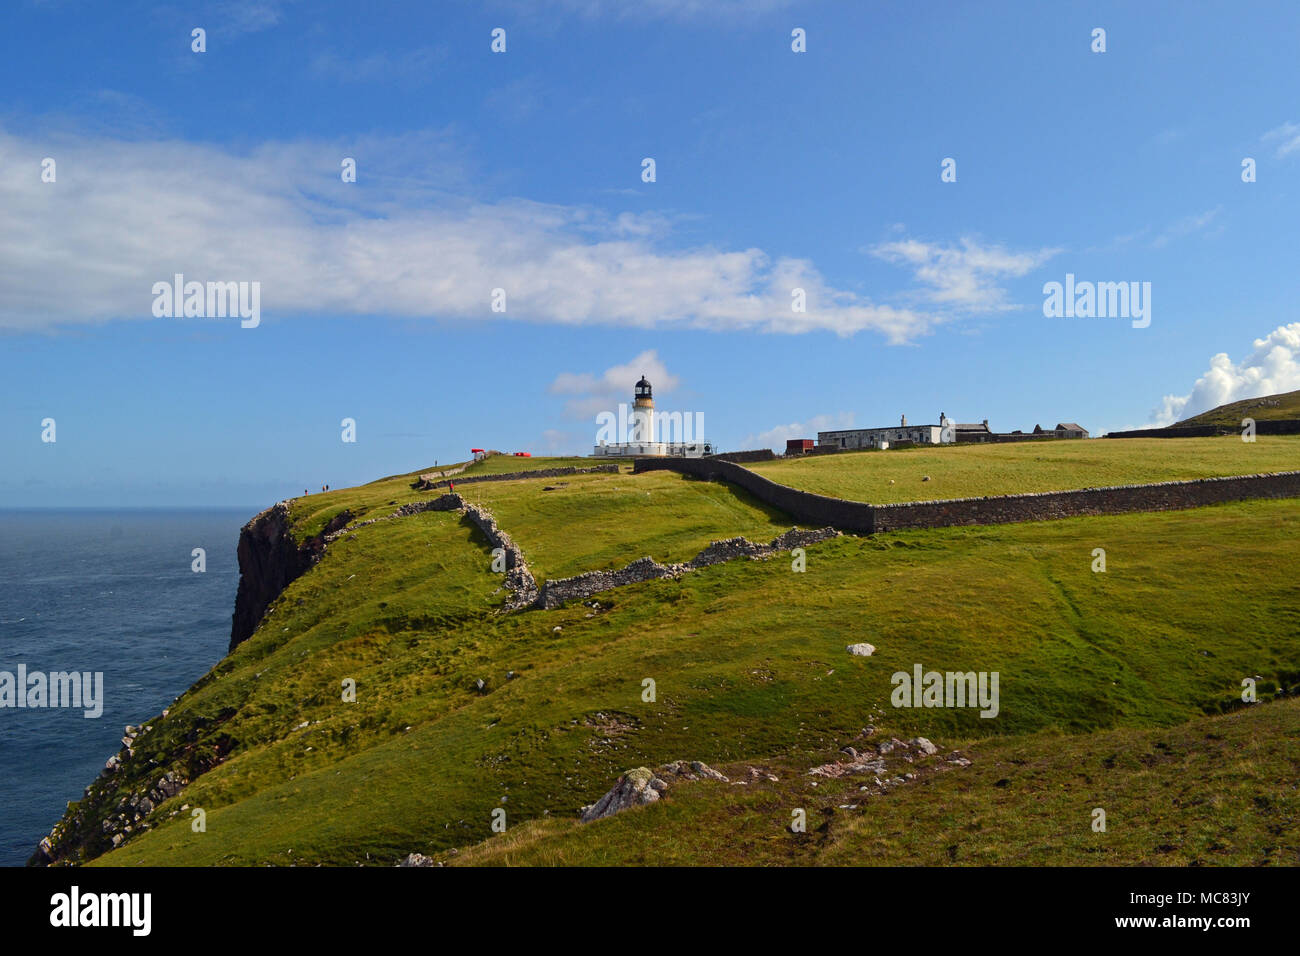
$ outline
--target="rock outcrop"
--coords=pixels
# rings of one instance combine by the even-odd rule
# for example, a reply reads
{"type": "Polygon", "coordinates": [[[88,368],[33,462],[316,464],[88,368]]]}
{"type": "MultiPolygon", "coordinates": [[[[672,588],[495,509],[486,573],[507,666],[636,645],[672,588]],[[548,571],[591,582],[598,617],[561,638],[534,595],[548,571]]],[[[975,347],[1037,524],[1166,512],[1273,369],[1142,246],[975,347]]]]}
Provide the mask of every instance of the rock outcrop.
{"type": "Polygon", "coordinates": [[[647,556],[637,559],[621,569],[610,571],[593,571],[567,578],[549,580],[542,585],[535,602],[536,608],[551,609],[575,599],[585,600],[598,593],[614,588],[661,578],[675,578],[698,569],[743,557],[755,560],[763,560],[798,547],[814,544],[837,536],[841,533],[829,527],[813,531],[789,530],[768,544],[754,543],[742,537],[713,542],[688,562],[662,565],[647,556]]]}
{"type": "Polygon", "coordinates": [[[667,790],[667,784],[646,767],[639,767],[628,771],[620,776],[613,788],[594,804],[583,808],[580,820],[585,823],[613,815],[626,809],[658,801],[662,792],[667,790]]]}
{"type": "Polygon", "coordinates": [[[728,783],[728,778],[702,762],[678,760],[652,771],[645,767],[639,767],[628,771],[620,776],[613,788],[594,804],[582,808],[580,820],[584,823],[611,816],[623,810],[656,802],[668,789],[668,784],[661,776],[666,776],[688,781],[709,780],[728,783]]]}
{"type": "Polygon", "coordinates": [[[353,519],[352,513],[344,511],[331,520],[320,535],[299,544],[290,532],[290,510],[287,502],[280,502],[253,517],[241,530],[237,550],[240,573],[229,647],[231,652],[257,630],[268,608],[285,589],[319,559],[324,550],[327,537],[353,519]]]}

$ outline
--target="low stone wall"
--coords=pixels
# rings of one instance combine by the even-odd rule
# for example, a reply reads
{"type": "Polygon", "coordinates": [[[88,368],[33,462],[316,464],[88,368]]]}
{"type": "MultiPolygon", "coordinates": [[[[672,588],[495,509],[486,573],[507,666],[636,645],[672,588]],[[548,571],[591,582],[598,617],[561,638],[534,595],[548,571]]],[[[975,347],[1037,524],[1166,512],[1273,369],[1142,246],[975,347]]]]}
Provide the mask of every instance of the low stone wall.
{"type": "MultiPolygon", "coordinates": [[[[617,473],[620,467],[616,464],[604,464],[599,466],[586,467],[568,466],[557,468],[535,470],[466,477],[454,482],[458,484],[540,478],[553,478],[579,474],[600,473],[617,473]]],[[[411,486],[417,490],[432,490],[448,486],[450,482],[446,480],[438,480],[434,475],[421,475],[411,486]]]]}
{"type": "Polygon", "coordinates": [[[769,448],[763,449],[721,453],[713,456],[707,456],[714,460],[736,462],[770,461],[776,458],[775,453],[769,448]]]}
{"type": "Polygon", "coordinates": [[[1150,484],[1116,486],[1065,491],[875,506],[876,531],[961,525],[991,524],[1144,511],[1180,510],[1214,504],[1252,499],[1300,497],[1300,471],[1282,473],[1212,478],[1150,484]]]}
{"type": "Polygon", "coordinates": [[[364,527],[380,522],[412,516],[428,511],[460,511],[484,534],[493,548],[501,548],[505,553],[505,586],[511,593],[505,608],[512,610],[532,606],[538,598],[538,587],[521,551],[509,534],[499,528],[493,515],[484,508],[466,501],[459,494],[449,493],[434,499],[404,504],[391,514],[363,521],[326,536],[323,541],[329,543],[364,527]]]}
{"type": "Polygon", "coordinates": [[[744,557],[760,561],[791,549],[817,543],[839,535],[834,528],[825,528],[815,531],[792,529],[767,544],[753,543],[742,537],[713,542],[689,562],[662,566],[647,555],[616,571],[594,571],[567,578],[548,581],[543,584],[534,604],[535,608],[552,609],[572,600],[589,598],[595,594],[618,587],[667,577],[676,578],[697,569],[744,557]]]}
{"type": "MultiPolygon", "coordinates": [[[[1240,435],[1244,429],[1240,424],[1229,425],[1172,426],[1164,428],[1140,429],[1107,433],[1106,438],[1176,438],[1213,437],[1229,435],[1240,435]]],[[[1256,420],[1255,430],[1257,435],[1281,435],[1300,434],[1300,420],[1290,419],[1281,420],[1256,420]]]]}
{"type": "Polygon", "coordinates": [[[1177,510],[1239,500],[1300,497],[1300,471],[1027,494],[876,505],[817,495],[778,484],[734,463],[707,459],[649,459],[637,461],[634,471],[671,470],[705,479],[729,481],[766,503],[791,515],[800,521],[861,533],[961,525],[991,524],[1140,511],[1177,510]]]}
{"type": "Polygon", "coordinates": [[[776,483],[735,463],[715,458],[685,459],[638,459],[634,465],[634,473],[658,470],[669,470],[708,480],[725,480],[745,490],[761,501],[786,513],[801,522],[820,526],[827,525],[845,531],[869,533],[875,531],[873,505],[809,493],[776,483]]]}

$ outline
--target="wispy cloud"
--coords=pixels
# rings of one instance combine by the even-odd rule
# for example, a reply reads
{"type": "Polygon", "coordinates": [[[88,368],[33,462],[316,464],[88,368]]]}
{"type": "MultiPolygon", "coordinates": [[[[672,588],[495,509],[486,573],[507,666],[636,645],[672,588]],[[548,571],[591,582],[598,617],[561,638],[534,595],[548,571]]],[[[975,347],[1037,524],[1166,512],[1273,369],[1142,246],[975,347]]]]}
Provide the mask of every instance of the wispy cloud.
{"type": "Polygon", "coordinates": [[[1151,246],[1157,249],[1165,247],[1172,241],[1204,231],[1215,221],[1222,209],[1221,205],[1201,213],[1187,216],[1173,223],[1152,241],[1151,246]]]}
{"type": "Polygon", "coordinates": [[[790,439],[807,438],[816,439],[817,432],[852,428],[854,424],[854,414],[847,412],[840,412],[834,415],[823,414],[814,416],[804,422],[777,425],[763,431],[746,436],[740,444],[743,449],[753,449],[770,448],[784,453],[786,441],[790,439]]]}
{"type": "Polygon", "coordinates": [[[310,69],[315,76],[344,82],[398,81],[408,85],[421,85],[432,81],[448,58],[449,52],[445,46],[426,45],[407,51],[383,51],[363,56],[349,55],[332,50],[322,50],[311,60],[310,69]]]}
{"type": "Polygon", "coordinates": [[[566,415],[575,419],[592,419],[602,411],[616,412],[619,403],[629,403],[632,398],[633,384],[644,375],[651,383],[657,398],[672,392],[680,385],[678,377],[670,373],[655,350],[646,350],[626,363],[610,367],[599,373],[582,372],[576,373],[568,372],[560,373],[549,386],[549,393],[568,397],[565,406],[566,415]]]}
{"type": "Polygon", "coordinates": [[[917,281],[930,288],[923,295],[929,302],[961,311],[1001,311],[1018,308],[1007,301],[1007,293],[998,280],[1024,276],[1058,253],[1060,249],[1046,248],[1029,252],[1013,252],[997,245],[986,245],[975,239],[963,237],[957,244],[944,245],[911,239],[880,243],[868,251],[879,259],[911,268],[917,281]]]}
{"type": "Polygon", "coordinates": [[[1153,411],[1151,421],[1154,426],[1165,426],[1224,404],[1253,397],[1300,389],[1300,321],[1276,328],[1265,338],[1255,340],[1253,352],[1239,363],[1233,363],[1225,352],[1211,357],[1209,369],[1196,381],[1188,395],[1165,395],[1160,407],[1153,411]]]}
{"type": "Polygon", "coordinates": [[[1275,148],[1275,154],[1277,158],[1284,158],[1300,151],[1300,124],[1286,122],[1262,135],[1261,141],[1275,148]]]}

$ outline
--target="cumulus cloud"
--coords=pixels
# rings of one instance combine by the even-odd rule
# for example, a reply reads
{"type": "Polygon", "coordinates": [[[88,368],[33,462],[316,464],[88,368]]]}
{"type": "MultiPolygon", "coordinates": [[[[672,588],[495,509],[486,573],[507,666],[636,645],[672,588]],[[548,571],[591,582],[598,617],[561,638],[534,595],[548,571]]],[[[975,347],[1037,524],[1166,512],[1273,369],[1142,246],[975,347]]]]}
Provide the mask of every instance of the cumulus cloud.
{"type": "Polygon", "coordinates": [[[669,372],[655,350],[645,350],[627,363],[609,367],[601,373],[560,373],[548,388],[552,394],[567,396],[565,411],[568,416],[575,419],[592,419],[602,411],[616,412],[619,404],[632,402],[633,386],[643,375],[651,382],[656,400],[676,389],[680,383],[679,378],[669,372]]]}
{"type": "Polygon", "coordinates": [[[852,428],[854,424],[854,414],[846,412],[841,412],[835,415],[816,415],[804,422],[778,425],[764,431],[750,435],[742,440],[741,447],[746,450],[768,448],[781,452],[785,451],[785,444],[788,439],[810,438],[815,441],[817,432],[852,428]]]}
{"type": "Polygon", "coordinates": [[[1181,396],[1167,395],[1152,415],[1153,425],[1164,426],[1230,402],[1272,394],[1300,389],[1300,321],[1279,327],[1264,338],[1255,340],[1254,351],[1240,363],[1233,363],[1226,353],[1220,353],[1211,358],[1209,369],[1197,380],[1188,394],[1181,396]]]}
{"type": "Polygon", "coordinates": [[[1027,252],[1012,252],[998,245],[986,245],[973,238],[964,237],[956,244],[946,245],[911,239],[882,243],[867,250],[881,260],[911,268],[917,281],[929,287],[924,298],[943,307],[966,311],[1002,311],[1017,307],[1007,302],[1006,291],[999,284],[999,280],[1024,276],[1060,251],[1050,248],[1027,252]]]}

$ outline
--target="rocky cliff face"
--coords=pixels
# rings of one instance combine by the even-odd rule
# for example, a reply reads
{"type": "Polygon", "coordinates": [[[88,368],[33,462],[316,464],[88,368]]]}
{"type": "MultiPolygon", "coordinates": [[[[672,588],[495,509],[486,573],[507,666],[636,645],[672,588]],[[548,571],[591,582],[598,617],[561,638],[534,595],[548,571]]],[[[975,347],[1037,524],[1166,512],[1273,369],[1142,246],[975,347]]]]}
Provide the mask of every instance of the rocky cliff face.
{"type": "Polygon", "coordinates": [[[254,633],[269,606],[287,586],[315,563],[324,551],[326,537],[349,523],[353,517],[347,510],[330,521],[321,535],[300,543],[295,540],[290,531],[290,512],[286,502],[281,502],[252,518],[241,530],[237,553],[241,575],[237,592],[229,649],[233,650],[254,633]]]}

